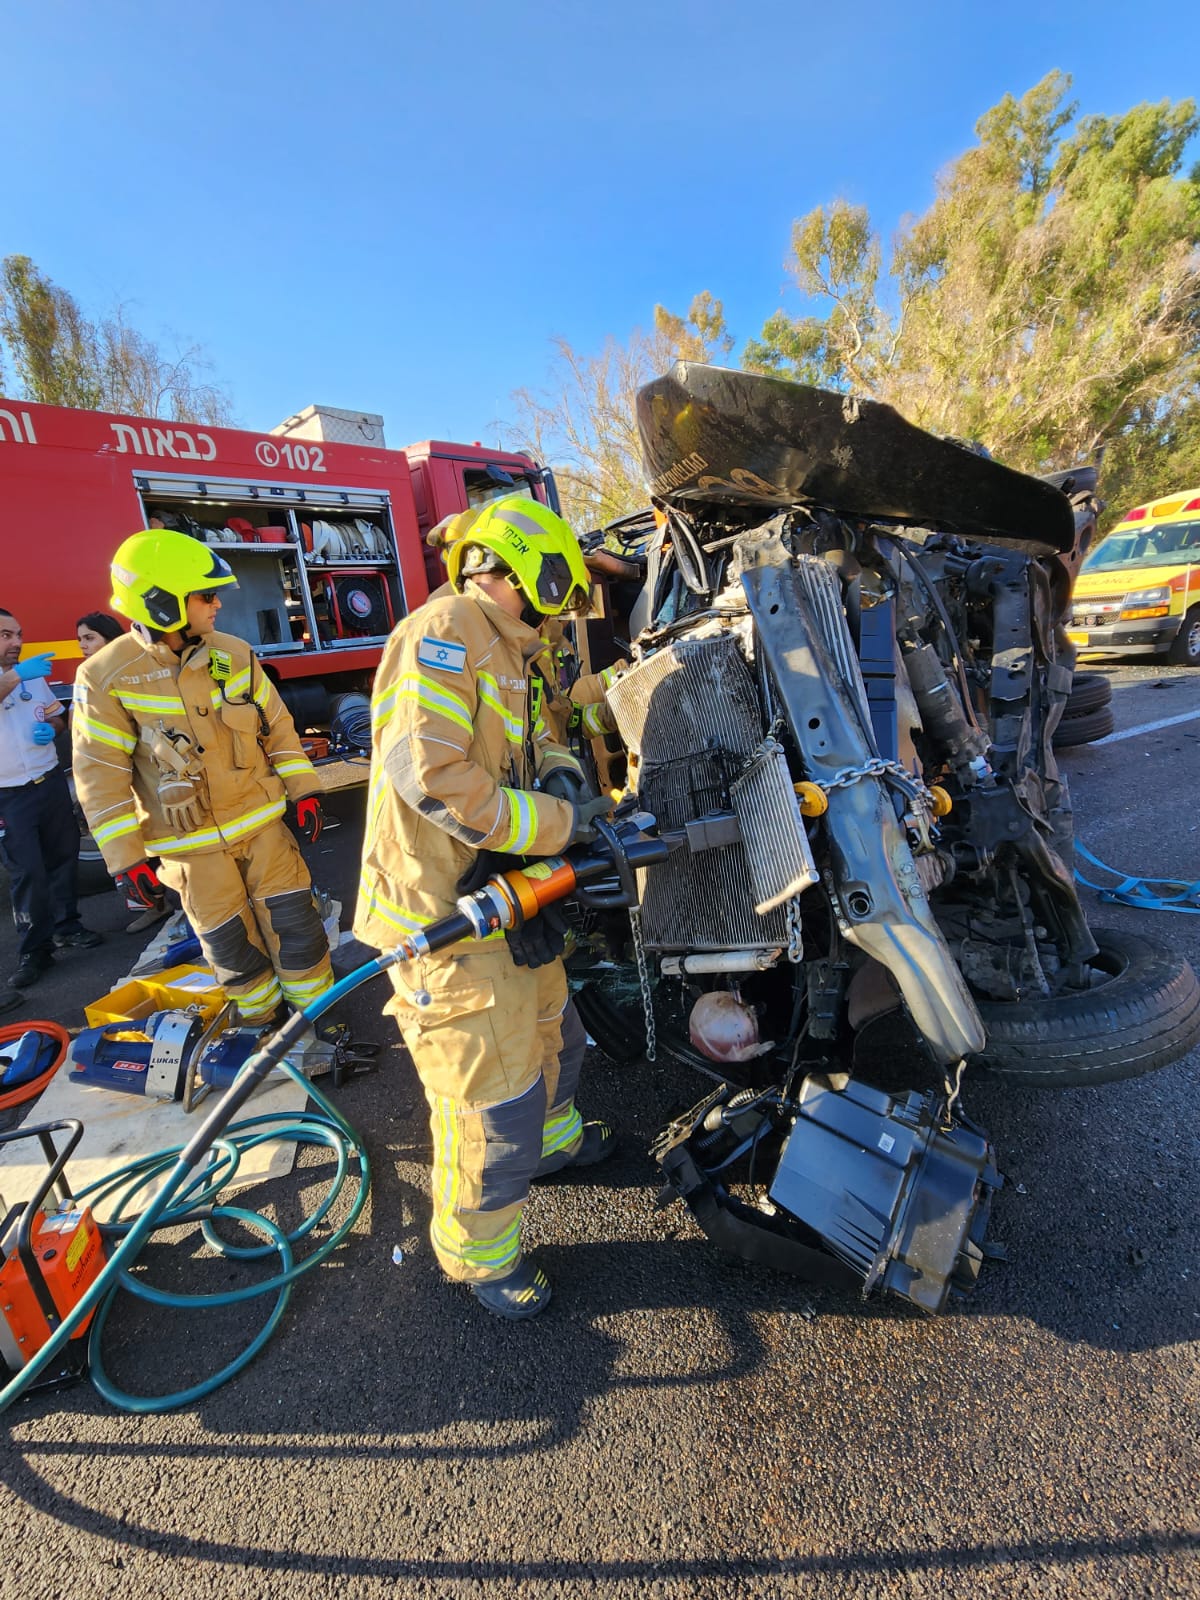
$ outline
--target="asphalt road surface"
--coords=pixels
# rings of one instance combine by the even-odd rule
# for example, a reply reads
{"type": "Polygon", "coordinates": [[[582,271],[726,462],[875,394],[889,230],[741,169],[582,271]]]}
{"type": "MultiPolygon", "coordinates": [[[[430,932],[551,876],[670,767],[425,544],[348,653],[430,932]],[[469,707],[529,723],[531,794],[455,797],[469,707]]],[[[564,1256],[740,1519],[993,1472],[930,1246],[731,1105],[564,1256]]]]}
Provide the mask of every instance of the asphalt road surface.
{"type": "MultiPolygon", "coordinates": [[[[612,1164],[538,1188],[527,1230],[557,1284],[554,1307],[534,1325],[504,1325],[439,1278],[428,1247],[427,1131],[413,1071],[392,1043],[375,1074],[345,1086],[339,1103],[367,1138],[377,1173],[370,1204],[338,1256],[300,1282],[278,1334],[251,1369],[202,1404],[167,1417],[114,1415],[86,1385],[19,1405],[0,1422],[3,1597],[478,1595],[1194,1596],[1200,1592],[1200,1271],[1196,1056],[1138,1082],[1040,1095],[968,1082],[967,1108],[991,1129],[1006,1177],[991,1227],[1011,1259],[989,1266],[973,1301],[937,1320],[720,1259],[678,1207],[658,1214],[647,1146],[661,1124],[704,1092],[685,1072],[622,1068],[592,1051],[582,1096],[585,1112],[616,1121],[624,1142],[612,1164]]],[[[1099,856],[1130,872],[1200,879],[1200,718],[1069,755],[1079,834],[1099,856]]],[[[163,1393],[218,1365],[244,1330],[233,1312],[186,1319],[120,1306],[107,1335],[117,1380],[163,1393]]],[[[86,900],[85,918],[109,936],[102,949],[63,956],[20,1013],[78,1024],[80,1006],[127,969],[135,946],[114,895],[86,900]]],[[[1118,731],[1200,710],[1200,673],[1113,668],[1118,731]]],[[[1092,922],[1144,932],[1200,959],[1200,919],[1105,906],[1084,892],[1092,922]]],[[[362,799],[340,797],[341,829],[321,841],[316,875],[349,899],[355,876],[362,799]]],[[[161,1282],[186,1269],[196,1284],[239,1281],[252,1270],[211,1262],[193,1245],[152,1247],[148,1270],[161,1282]]],[[[266,1196],[286,1216],[328,1169],[307,1162],[266,1196]]],[[[380,982],[353,1002],[360,1033],[388,1041],[380,982]]],[[[0,972],[12,963],[11,928],[0,939],[0,972]]]]}

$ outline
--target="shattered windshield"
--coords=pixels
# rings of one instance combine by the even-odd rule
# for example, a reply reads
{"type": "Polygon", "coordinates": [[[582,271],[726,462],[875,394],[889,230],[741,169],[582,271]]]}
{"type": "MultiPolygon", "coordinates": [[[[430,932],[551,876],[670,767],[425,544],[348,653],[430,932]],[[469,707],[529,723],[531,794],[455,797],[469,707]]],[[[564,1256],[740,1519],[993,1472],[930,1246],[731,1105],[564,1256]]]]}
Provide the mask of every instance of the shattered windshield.
{"type": "Polygon", "coordinates": [[[1159,565],[1200,563],[1200,520],[1170,524],[1155,528],[1118,533],[1109,536],[1084,560],[1081,570],[1086,573],[1130,567],[1149,567],[1159,565]]]}

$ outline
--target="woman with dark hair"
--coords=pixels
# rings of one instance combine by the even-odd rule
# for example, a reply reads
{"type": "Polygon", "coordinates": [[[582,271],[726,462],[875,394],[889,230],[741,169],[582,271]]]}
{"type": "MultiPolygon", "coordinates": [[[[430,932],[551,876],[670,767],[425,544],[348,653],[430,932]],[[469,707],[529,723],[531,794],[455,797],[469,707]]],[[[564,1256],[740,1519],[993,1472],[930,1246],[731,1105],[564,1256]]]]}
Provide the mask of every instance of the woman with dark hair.
{"type": "Polygon", "coordinates": [[[89,658],[107,643],[121,636],[124,631],[117,618],[109,614],[98,612],[93,612],[81,617],[76,624],[78,641],[84,658],[89,658]]]}

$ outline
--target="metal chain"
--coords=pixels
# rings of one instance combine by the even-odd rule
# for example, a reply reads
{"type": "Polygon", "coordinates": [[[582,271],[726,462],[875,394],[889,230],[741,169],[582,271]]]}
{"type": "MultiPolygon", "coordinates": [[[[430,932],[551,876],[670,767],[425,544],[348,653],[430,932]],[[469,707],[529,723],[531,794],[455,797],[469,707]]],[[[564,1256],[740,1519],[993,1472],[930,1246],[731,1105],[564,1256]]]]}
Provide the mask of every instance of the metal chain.
{"type": "Polygon", "coordinates": [[[827,792],[850,786],[864,778],[879,776],[886,777],[908,792],[914,795],[924,795],[928,793],[925,785],[898,762],[876,757],[857,767],[848,767],[841,769],[829,780],[816,780],[818,787],[827,792]]]}
{"type": "Polygon", "coordinates": [[[803,962],[804,956],[800,902],[799,896],[794,896],[787,901],[786,916],[788,933],[787,958],[790,963],[799,964],[803,962]]]}
{"type": "Polygon", "coordinates": [[[654,1014],[653,1000],[642,930],[641,906],[630,906],[629,915],[645,1022],[646,1044],[645,1058],[649,1063],[656,1060],[656,1026],[654,1014]]]}

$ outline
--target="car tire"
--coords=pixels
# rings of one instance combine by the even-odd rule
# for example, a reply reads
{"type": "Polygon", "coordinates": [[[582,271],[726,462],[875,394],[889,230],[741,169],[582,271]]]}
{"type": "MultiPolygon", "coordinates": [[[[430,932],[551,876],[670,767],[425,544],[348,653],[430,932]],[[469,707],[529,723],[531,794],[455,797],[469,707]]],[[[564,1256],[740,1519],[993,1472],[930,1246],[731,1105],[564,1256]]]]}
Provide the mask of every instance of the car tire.
{"type": "Polygon", "coordinates": [[[1082,715],[1069,714],[1064,716],[1053,733],[1052,743],[1055,750],[1085,745],[1105,737],[1114,732],[1115,720],[1111,705],[1106,705],[1082,715]]]}
{"type": "Polygon", "coordinates": [[[73,773],[71,772],[68,758],[65,769],[70,794],[80,833],[80,841],[77,859],[76,892],[79,897],[86,897],[104,892],[113,888],[113,880],[106,866],[101,852],[90,832],[77,798],[73,773]]]}
{"type": "Polygon", "coordinates": [[[1100,950],[1091,966],[1106,977],[1097,988],[1049,999],[1017,1002],[977,1001],[988,1035],[985,1051],[971,1063],[991,1076],[1022,1087],[1068,1088],[1133,1079],[1176,1061],[1200,1041],[1200,984],[1187,960],[1150,938],[1114,930],[1092,929],[1100,950]]]}
{"type": "Polygon", "coordinates": [[[1200,605],[1195,605],[1186,613],[1179,633],[1168,652],[1167,659],[1170,664],[1192,667],[1200,667],[1200,605]]]}
{"type": "Polygon", "coordinates": [[[1112,703],[1112,685],[1110,679],[1104,674],[1096,672],[1075,673],[1069,698],[1064,713],[1064,717],[1072,717],[1087,714],[1112,703]]]}

